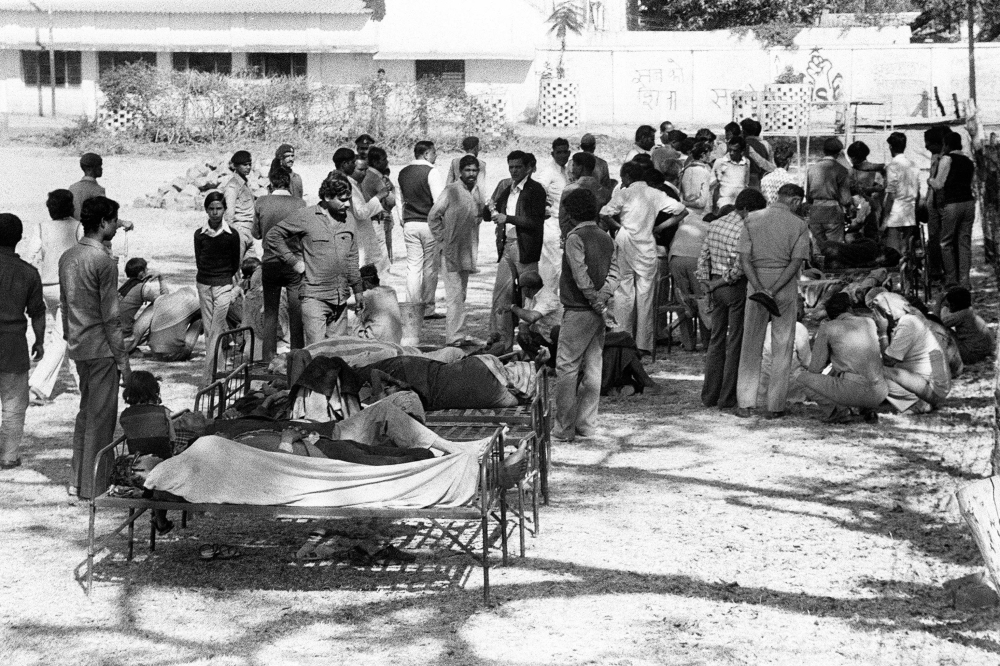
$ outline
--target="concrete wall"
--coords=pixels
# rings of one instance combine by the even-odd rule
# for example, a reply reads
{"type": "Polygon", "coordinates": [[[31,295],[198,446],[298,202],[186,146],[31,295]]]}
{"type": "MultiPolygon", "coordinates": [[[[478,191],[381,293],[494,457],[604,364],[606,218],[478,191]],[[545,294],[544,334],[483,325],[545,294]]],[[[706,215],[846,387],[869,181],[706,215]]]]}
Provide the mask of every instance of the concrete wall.
{"type": "MultiPolygon", "coordinates": [[[[26,86],[22,77],[20,50],[0,50],[0,113],[15,113],[38,114],[38,99],[37,86],[26,86]]],[[[97,67],[97,53],[84,51],[81,55],[81,82],[80,86],[56,87],[56,108],[58,115],[74,117],[87,116],[92,118],[96,115],[97,67]]],[[[51,116],[51,88],[43,85],[42,94],[43,111],[46,116],[51,116]]]]}
{"type": "MultiPolygon", "coordinates": [[[[564,57],[567,76],[580,82],[583,123],[652,123],[667,119],[685,123],[723,124],[731,119],[731,94],[738,90],[761,90],[789,65],[803,73],[823,99],[892,101],[893,117],[924,116],[929,98],[931,115],[939,115],[932,97],[936,86],[948,116],[953,113],[952,93],[962,102],[968,97],[968,55],[964,45],[938,44],[919,45],[903,44],[842,46],[834,44],[786,50],[726,44],[724,48],[654,48],[624,44],[616,46],[570,48],[564,57]]],[[[977,44],[978,102],[986,120],[993,122],[1000,120],[1000,44],[977,44]]],[[[558,60],[558,51],[541,50],[536,61],[538,72],[558,60]]]]}

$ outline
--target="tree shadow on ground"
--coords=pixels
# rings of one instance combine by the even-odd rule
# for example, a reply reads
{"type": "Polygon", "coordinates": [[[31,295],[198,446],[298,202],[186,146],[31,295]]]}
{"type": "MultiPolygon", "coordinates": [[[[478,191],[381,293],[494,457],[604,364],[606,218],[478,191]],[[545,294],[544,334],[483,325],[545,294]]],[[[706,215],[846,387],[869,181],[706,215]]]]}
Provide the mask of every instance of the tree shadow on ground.
{"type": "MultiPolygon", "coordinates": [[[[768,608],[802,616],[843,620],[861,631],[926,633],[944,641],[1000,655],[1000,644],[992,640],[970,636],[963,632],[979,631],[1000,618],[1000,610],[972,615],[950,610],[942,588],[897,580],[868,579],[863,585],[871,594],[847,599],[775,590],[724,581],[711,582],[684,575],[665,575],[586,566],[564,561],[528,557],[511,561],[516,569],[552,574],[551,580],[493,585],[494,598],[501,606],[493,611],[504,617],[506,607],[515,610],[522,604],[545,599],[571,600],[587,596],[656,595],[691,598],[742,607],[768,608]]],[[[314,610],[288,612],[285,599],[263,596],[255,602],[266,616],[277,618],[239,637],[239,653],[251,659],[260,649],[317,623],[333,623],[358,646],[372,639],[393,650],[402,649],[418,638],[438,637],[451,647],[448,653],[472,658],[475,647],[464,642],[451,627],[468,621],[483,610],[479,589],[460,590],[461,578],[437,574],[444,586],[429,592],[426,583],[417,579],[411,588],[408,572],[406,583],[396,583],[388,597],[339,604],[317,603],[314,610]],[[385,633],[383,624],[403,609],[428,611],[426,621],[405,631],[385,633]],[[448,622],[441,621],[444,614],[452,616],[448,622]]],[[[303,590],[316,592],[385,589],[384,571],[357,571],[352,575],[320,575],[318,570],[301,569],[290,579],[287,564],[262,550],[265,561],[236,561],[208,568],[202,563],[183,562],[181,567],[167,565],[177,554],[158,555],[159,564],[137,563],[112,580],[121,586],[120,613],[124,627],[107,629],[110,637],[122,631],[140,629],[145,640],[157,642],[184,656],[147,663],[173,664],[220,651],[220,647],[195,640],[184,640],[137,625],[134,618],[149,611],[137,611],[135,598],[146,588],[195,588],[216,599],[248,590],[303,590]],[[200,566],[204,573],[191,573],[200,566]]],[[[25,623],[16,627],[23,640],[41,643],[57,636],[64,641],[67,628],[25,623]]],[[[515,658],[499,661],[476,659],[479,664],[518,663],[515,658]]],[[[718,653],[713,662],[724,661],[729,654],[718,653]]],[[[448,658],[426,663],[456,663],[448,658]]],[[[96,631],[91,626],[68,631],[96,631]]],[[[664,624],[666,634],[678,631],[664,624]]]]}

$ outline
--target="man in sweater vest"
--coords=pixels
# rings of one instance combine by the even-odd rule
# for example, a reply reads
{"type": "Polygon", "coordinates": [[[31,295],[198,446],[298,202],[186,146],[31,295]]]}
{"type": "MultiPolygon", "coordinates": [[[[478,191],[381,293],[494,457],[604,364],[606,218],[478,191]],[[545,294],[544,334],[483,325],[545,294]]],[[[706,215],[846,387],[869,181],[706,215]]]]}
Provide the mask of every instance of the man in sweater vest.
{"type": "Polygon", "coordinates": [[[403,231],[407,261],[407,300],[412,303],[425,303],[424,318],[444,319],[444,314],[435,313],[435,296],[439,272],[441,253],[428,224],[428,214],[445,186],[444,176],[435,169],[436,151],[433,143],[429,141],[417,141],[414,150],[415,160],[400,171],[398,177],[402,208],[403,231]]]}
{"type": "Polygon", "coordinates": [[[555,405],[556,428],[553,434],[557,440],[572,441],[576,436],[589,437],[595,433],[602,377],[603,349],[605,334],[605,315],[609,300],[617,287],[618,271],[615,244],[607,233],[596,225],[598,211],[595,197],[589,190],[579,189],[569,193],[562,203],[575,225],[566,237],[560,283],[560,298],[564,308],[556,361],[555,405]]]}
{"type": "MultiPolygon", "coordinates": [[[[263,312],[263,359],[268,362],[275,355],[277,347],[279,313],[281,302],[281,289],[285,288],[287,300],[288,337],[291,349],[301,349],[304,345],[300,293],[302,276],[284,262],[271,245],[264,243],[262,264],[263,312]]],[[[289,172],[283,169],[272,171],[269,175],[272,192],[256,200],[253,233],[254,238],[263,241],[268,231],[280,222],[306,206],[304,200],[290,193],[291,180],[289,172]]],[[[296,238],[290,241],[292,252],[301,255],[301,247],[296,238]]]]}

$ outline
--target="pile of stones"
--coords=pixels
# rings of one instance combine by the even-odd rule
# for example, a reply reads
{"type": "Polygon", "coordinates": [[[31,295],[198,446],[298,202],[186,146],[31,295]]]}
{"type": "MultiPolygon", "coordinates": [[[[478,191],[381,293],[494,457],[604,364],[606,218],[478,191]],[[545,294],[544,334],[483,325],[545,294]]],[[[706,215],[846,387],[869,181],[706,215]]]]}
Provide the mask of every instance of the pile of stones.
{"type": "MultiPolygon", "coordinates": [[[[157,208],[176,211],[202,210],[205,197],[211,192],[221,190],[233,175],[229,162],[229,155],[210,158],[188,168],[184,175],[162,184],[155,192],[136,199],[133,206],[137,208],[157,208]]],[[[268,184],[267,173],[255,164],[248,178],[249,185],[257,197],[266,194],[268,184]]]]}

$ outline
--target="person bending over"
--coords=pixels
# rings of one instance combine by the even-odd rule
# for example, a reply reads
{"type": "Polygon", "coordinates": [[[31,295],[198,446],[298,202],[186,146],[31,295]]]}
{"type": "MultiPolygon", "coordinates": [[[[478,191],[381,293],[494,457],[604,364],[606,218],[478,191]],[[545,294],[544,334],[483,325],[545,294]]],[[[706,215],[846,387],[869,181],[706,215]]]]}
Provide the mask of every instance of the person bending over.
{"type": "Polygon", "coordinates": [[[872,310],[879,328],[885,378],[888,385],[888,401],[901,412],[926,413],[940,405],[948,395],[951,385],[951,376],[945,362],[945,356],[936,338],[922,315],[908,304],[902,296],[889,292],[883,292],[869,297],[869,306],[872,310]]]}
{"type": "Polygon", "coordinates": [[[821,324],[816,337],[808,370],[794,372],[793,384],[804,388],[806,395],[828,409],[825,420],[832,422],[845,422],[850,420],[850,410],[857,407],[867,422],[877,421],[877,415],[874,410],[885,400],[889,392],[883,372],[877,326],[871,318],[854,316],[851,310],[851,300],[845,292],[838,292],[830,297],[824,305],[828,319],[821,324]],[[832,373],[823,374],[828,366],[832,366],[832,373]]]}

